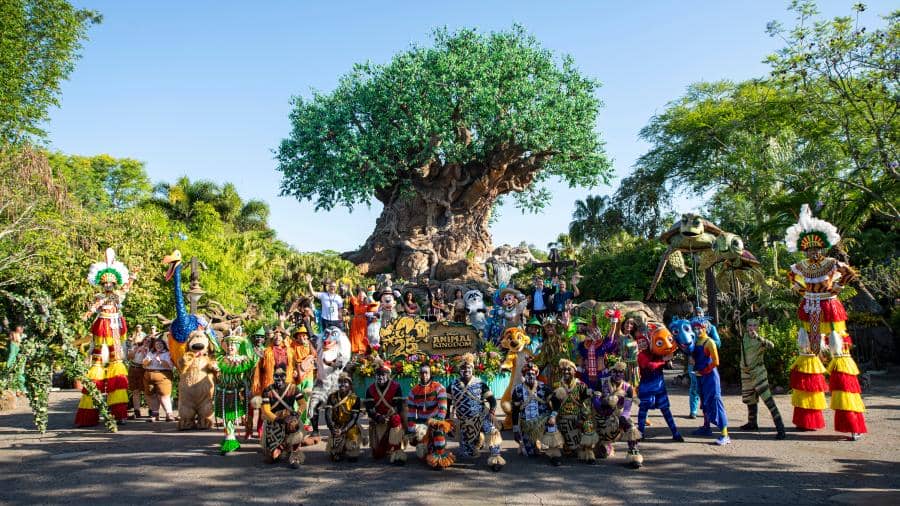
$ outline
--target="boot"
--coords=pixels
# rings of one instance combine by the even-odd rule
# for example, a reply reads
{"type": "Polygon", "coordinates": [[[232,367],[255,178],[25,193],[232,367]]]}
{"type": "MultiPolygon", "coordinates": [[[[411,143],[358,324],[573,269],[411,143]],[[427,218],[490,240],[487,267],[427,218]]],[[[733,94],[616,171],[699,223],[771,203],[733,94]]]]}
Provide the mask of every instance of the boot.
{"type": "Polygon", "coordinates": [[[758,411],[758,404],[747,404],[748,414],[748,422],[738,428],[741,430],[746,431],[755,431],[759,429],[757,421],[758,411]]]}
{"type": "Polygon", "coordinates": [[[785,427],[781,418],[779,417],[774,419],[775,424],[776,428],[776,439],[781,440],[785,439],[786,437],[785,427]]]}
{"type": "Polygon", "coordinates": [[[318,406],[313,412],[310,418],[310,423],[312,431],[309,437],[316,438],[320,438],[320,434],[318,429],[319,423],[319,411],[318,406]]]}

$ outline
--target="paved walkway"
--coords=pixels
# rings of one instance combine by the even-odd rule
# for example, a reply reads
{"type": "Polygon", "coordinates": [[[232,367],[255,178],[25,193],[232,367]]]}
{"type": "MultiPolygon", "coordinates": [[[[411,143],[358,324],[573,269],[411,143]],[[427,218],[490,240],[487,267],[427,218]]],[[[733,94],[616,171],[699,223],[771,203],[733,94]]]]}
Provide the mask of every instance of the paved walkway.
{"type": "MultiPolygon", "coordinates": [[[[254,443],[247,444],[232,456],[222,457],[216,453],[220,432],[178,432],[174,423],[129,422],[115,435],[99,429],[72,429],[71,424],[78,396],[72,391],[54,393],[51,398],[50,428],[44,436],[34,432],[27,409],[0,415],[0,504],[183,504],[189,501],[214,504],[270,503],[318,505],[323,504],[579,504],[736,502],[790,505],[830,502],[852,504],[900,504],[900,375],[874,377],[872,391],[865,397],[870,435],[860,442],[849,442],[831,429],[814,433],[789,432],[787,441],[776,441],[768,413],[762,406],[760,420],[765,429],[758,433],[732,432],[733,444],[723,448],[712,445],[713,438],[689,438],[683,445],[671,441],[661,416],[654,412],[647,440],[642,445],[646,467],[636,471],[624,467],[622,442],[615,457],[592,467],[569,461],[555,469],[543,460],[527,460],[517,455],[511,434],[505,433],[504,455],[509,464],[499,473],[492,473],[482,464],[462,463],[442,472],[428,470],[411,452],[405,469],[371,461],[366,454],[357,464],[329,462],[324,454],[324,444],[306,449],[307,463],[297,472],[282,464],[264,465],[254,443]]],[[[670,393],[678,425],[687,436],[699,423],[681,416],[687,413],[686,390],[672,387],[670,393]]],[[[733,428],[745,422],[746,411],[738,395],[727,395],[725,403],[733,428]]],[[[789,396],[776,397],[783,415],[790,420],[789,396]]],[[[828,427],[832,426],[831,412],[826,412],[828,427]]]]}

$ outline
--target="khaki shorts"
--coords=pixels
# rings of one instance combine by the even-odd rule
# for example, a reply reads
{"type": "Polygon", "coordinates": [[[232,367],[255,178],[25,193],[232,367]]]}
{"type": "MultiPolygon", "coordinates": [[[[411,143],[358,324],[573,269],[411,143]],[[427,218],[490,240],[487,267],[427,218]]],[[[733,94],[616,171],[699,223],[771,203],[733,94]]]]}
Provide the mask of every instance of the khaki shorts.
{"type": "Polygon", "coordinates": [[[172,386],[173,374],[171,371],[159,370],[147,370],[144,374],[144,391],[148,396],[153,395],[170,396],[172,392],[172,386]]]}

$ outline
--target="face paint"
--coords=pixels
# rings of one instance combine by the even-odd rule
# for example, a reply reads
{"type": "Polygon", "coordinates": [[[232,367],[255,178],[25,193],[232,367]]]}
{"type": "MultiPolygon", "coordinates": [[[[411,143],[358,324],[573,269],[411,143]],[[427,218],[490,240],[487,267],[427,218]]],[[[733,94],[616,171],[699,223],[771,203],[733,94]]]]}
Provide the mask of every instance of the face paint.
{"type": "Polygon", "coordinates": [[[467,381],[473,377],[474,369],[473,365],[465,361],[460,367],[460,376],[463,380],[467,381]]]}
{"type": "Polygon", "coordinates": [[[430,382],[431,378],[431,372],[430,367],[422,367],[419,371],[419,378],[420,384],[424,385],[430,382]]]}
{"type": "Polygon", "coordinates": [[[524,383],[530,387],[534,386],[537,380],[537,375],[533,369],[529,369],[528,371],[523,374],[524,383]]]}
{"type": "Polygon", "coordinates": [[[340,379],[338,385],[338,389],[341,395],[346,395],[350,392],[351,386],[351,381],[344,379],[340,379]]]}
{"type": "Polygon", "coordinates": [[[563,379],[567,382],[571,381],[574,376],[574,370],[570,367],[564,367],[562,370],[562,375],[563,379]]]}
{"type": "Polygon", "coordinates": [[[278,372],[273,375],[274,384],[277,388],[281,389],[285,386],[286,382],[286,374],[282,372],[278,372]]]}
{"type": "Polygon", "coordinates": [[[390,376],[386,371],[377,371],[375,374],[376,382],[380,387],[384,386],[388,383],[390,376]]]}

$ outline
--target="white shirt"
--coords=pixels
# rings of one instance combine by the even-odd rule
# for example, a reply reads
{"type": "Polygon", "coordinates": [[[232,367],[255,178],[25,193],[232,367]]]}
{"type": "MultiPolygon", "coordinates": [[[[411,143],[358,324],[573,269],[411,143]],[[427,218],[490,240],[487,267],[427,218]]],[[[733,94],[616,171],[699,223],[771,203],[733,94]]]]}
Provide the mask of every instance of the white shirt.
{"type": "Polygon", "coordinates": [[[337,321],[341,320],[341,312],[343,305],[342,297],[336,293],[333,295],[327,292],[317,292],[316,296],[320,302],[321,306],[321,319],[328,320],[337,321]]]}

